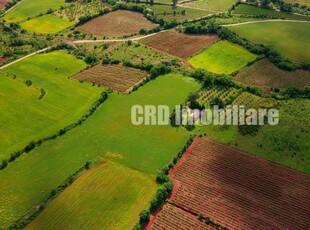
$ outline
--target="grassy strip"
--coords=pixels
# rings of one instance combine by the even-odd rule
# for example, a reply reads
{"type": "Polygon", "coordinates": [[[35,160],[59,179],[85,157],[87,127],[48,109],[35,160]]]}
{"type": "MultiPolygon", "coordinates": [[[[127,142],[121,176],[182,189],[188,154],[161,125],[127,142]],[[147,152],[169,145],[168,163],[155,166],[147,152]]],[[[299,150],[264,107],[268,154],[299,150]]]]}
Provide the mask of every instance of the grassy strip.
{"type": "Polygon", "coordinates": [[[46,137],[40,139],[36,141],[32,141],[26,146],[21,150],[15,152],[11,154],[9,159],[5,160],[4,159],[0,165],[0,170],[1,170],[5,169],[8,165],[8,164],[13,162],[21,156],[22,154],[27,153],[39,146],[43,143],[57,138],[63,135],[69,131],[82,124],[96,111],[99,107],[108,97],[109,92],[105,91],[101,93],[101,97],[96,101],[85,115],[76,122],[68,126],[61,129],[56,133],[53,135],[46,137]]]}
{"type": "Polygon", "coordinates": [[[70,185],[86,170],[90,170],[91,162],[87,161],[89,162],[86,162],[84,166],[83,166],[73,173],[61,184],[55,189],[53,189],[49,195],[39,204],[31,209],[29,212],[24,215],[9,227],[8,230],[19,230],[24,228],[25,227],[39,215],[44,209],[47,205],[49,203],[54,199],[70,185]]]}
{"type": "Polygon", "coordinates": [[[178,161],[183,155],[194,140],[196,136],[191,136],[184,147],[181,149],[177,155],[169,165],[165,167],[160,171],[159,171],[157,176],[156,177],[156,181],[160,186],[157,191],[155,195],[149,204],[149,208],[146,210],[142,210],[139,216],[139,222],[135,224],[132,230],[140,230],[149,222],[151,213],[153,213],[166,202],[170,192],[172,191],[174,185],[169,177],[169,171],[178,161]]]}

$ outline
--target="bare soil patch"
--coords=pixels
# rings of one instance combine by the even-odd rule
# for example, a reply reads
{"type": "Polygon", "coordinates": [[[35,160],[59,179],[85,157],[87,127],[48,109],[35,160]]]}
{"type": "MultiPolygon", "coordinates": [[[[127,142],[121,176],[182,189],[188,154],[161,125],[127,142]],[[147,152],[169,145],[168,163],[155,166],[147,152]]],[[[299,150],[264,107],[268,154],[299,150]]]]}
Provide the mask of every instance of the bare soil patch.
{"type": "Polygon", "coordinates": [[[239,72],[235,77],[236,80],[244,84],[251,85],[262,87],[285,88],[292,86],[301,87],[301,88],[310,86],[310,71],[300,70],[292,71],[288,71],[282,70],[278,68],[269,61],[266,58],[257,62],[252,65],[241,70],[239,72]]]}
{"type": "Polygon", "coordinates": [[[10,2],[12,0],[0,0],[0,9],[3,9],[5,7],[6,3],[10,2]]]}
{"type": "Polygon", "coordinates": [[[110,88],[116,91],[124,93],[128,93],[135,85],[139,83],[148,76],[147,72],[137,69],[128,67],[121,65],[104,65],[100,64],[93,67],[75,75],[72,78],[83,81],[97,84],[98,85],[110,88]]]}
{"type": "Polygon", "coordinates": [[[161,230],[166,229],[164,230],[185,229],[192,229],[209,230],[216,229],[202,221],[198,220],[198,217],[190,214],[183,210],[172,205],[168,203],[166,203],[163,207],[162,209],[156,217],[156,219],[154,223],[147,229],[156,230],[161,230]]]}
{"type": "Polygon", "coordinates": [[[140,29],[146,29],[146,30],[154,28],[158,26],[158,25],[151,22],[145,18],[143,14],[138,13],[129,11],[120,10],[114,11],[107,14],[94,19],[76,28],[77,30],[98,36],[116,37],[138,33],[140,29]]]}
{"type": "Polygon", "coordinates": [[[153,36],[142,39],[140,42],[144,44],[153,48],[161,51],[181,58],[186,59],[192,56],[201,50],[209,46],[219,39],[217,35],[190,35],[176,32],[172,31],[166,31],[157,34],[153,36]]]}
{"type": "Polygon", "coordinates": [[[4,57],[0,57],[0,64],[3,63],[9,59],[9,57],[3,56],[4,57]]]}
{"type": "Polygon", "coordinates": [[[305,174],[299,173],[282,166],[251,156],[245,153],[225,145],[220,144],[207,139],[202,139],[199,144],[195,146],[185,161],[176,171],[173,180],[178,182],[180,186],[177,192],[171,198],[177,206],[189,212],[208,216],[216,222],[230,229],[252,229],[254,225],[256,229],[307,229],[309,225],[310,207],[310,176],[305,174]]]}

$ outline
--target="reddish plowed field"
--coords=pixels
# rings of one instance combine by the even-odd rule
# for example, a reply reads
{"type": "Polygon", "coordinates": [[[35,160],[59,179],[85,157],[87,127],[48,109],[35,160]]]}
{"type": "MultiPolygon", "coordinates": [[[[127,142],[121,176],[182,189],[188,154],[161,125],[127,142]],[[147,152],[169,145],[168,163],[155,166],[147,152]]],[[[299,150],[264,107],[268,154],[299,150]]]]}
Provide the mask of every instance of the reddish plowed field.
{"type": "MultiPolygon", "coordinates": [[[[0,64],[8,60],[10,58],[8,57],[2,56],[4,57],[0,57],[0,64]]],[[[1,1],[2,0],[0,0],[0,1],[1,1]]]]}
{"type": "Polygon", "coordinates": [[[119,11],[114,11],[107,14],[94,19],[82,25],[77,27],[77,30],[91,34],[99,36],[109,36],[107,37],[116,36],[120,36],[133,34],[138,33],[140,29],[151,29],[157,27],[158,25],[151,22],[145,18],[143,14],[138,13],[129,11],[117,10],[119,11]]]}
{"type": "Polygon", "coordinates": [[[133,68],[127,67],[120,65],[103,65],[99,64],[89,69],[77,74],[73,76],[73,78],[87,82],[94,83],[98,85],[110,88],[119,92],[127,93],[137,84],[147,77],[149,73],[133,68]]]}
{"type": "Polygon", "coordinates": [[[151,225],[149,229],[154,230],[176,230],[174,229],[182,230],[180,229],[189,230],[211,230],[216,229],[202,221],[199,221],[197,217],[186,212],[179,208],[175,207],[168,203],[166,203],[163,207],[163,208],[156,217],[156,219],[152,226],[151,225]]]}
{"type": "Polygon", "coordinates": [[[173,180],[178,182],[180,186],[175,194],[171,198],[176,204],[184,209],[210,217],[222,225],[231,229],[290,229],[299,230],[309,229],[310,211],[310,176],[293,171],[289,169],[249,155],[230,147],[205,139],[201,139],[200,143],[193,148],[192,152],[188,155],[187,159],[176,171],[173,180]]]}
{"type": "Polygon", "coordinates": [[[4,8],[6,3],[10,2],[12,0],[0,0],[0,9],[3,9],[4,8]]]}
{"type": "Polygon", "coordinates": [[[166,31],[157,34],[153,36],[142,39],[141,43],[161,51],[181,58],[186,59],[192,56],[201,50],[209,46],[219,39],[217,35],[191,35],[170,31],[166,31]]]}

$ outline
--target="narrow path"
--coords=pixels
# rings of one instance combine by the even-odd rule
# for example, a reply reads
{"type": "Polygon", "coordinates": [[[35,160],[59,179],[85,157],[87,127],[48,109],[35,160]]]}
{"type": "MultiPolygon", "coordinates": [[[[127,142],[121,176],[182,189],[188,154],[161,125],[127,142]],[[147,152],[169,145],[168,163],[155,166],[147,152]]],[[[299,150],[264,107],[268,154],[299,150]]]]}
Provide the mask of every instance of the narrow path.
{"type": "Polygon", "coordinates": [[[232,24],[221,25],[221,26],[228,27],[236,26],[240,25],[251,24],[267,22],[289,22],[306,23],[310,23],[310,21],[293,20],[279,19],[272,19],[268,20],[261,20],[245,22],[238,23],[232,24]]]}
{"type": "Polygon", "coordinates": [[[22,0],[16,4],[12,7],[6,11],[5,11],[3,15],[7,14],[8,12],[12,10],[17,6],[23,2],[25,0],[22,0]]]}
{"type": "Polygon", "coordinates": [[[20,61],[32,56],[43,52],[51,48],[49,47],[42,49],[27,55],[21,58],[9,63],[5,65],[0,67],[0,71],[1,70],[20,61]]]}

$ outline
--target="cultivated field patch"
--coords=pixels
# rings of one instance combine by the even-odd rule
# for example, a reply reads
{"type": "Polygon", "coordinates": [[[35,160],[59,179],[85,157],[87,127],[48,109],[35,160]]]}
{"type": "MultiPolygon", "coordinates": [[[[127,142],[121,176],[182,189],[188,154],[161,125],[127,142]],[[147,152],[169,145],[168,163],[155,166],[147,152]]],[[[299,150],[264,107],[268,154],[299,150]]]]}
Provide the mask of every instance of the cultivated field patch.
{"type": "MultiPolygon", "coordinates": [[[[187,141],[190,134],[183,128],[176,129],[169,126],[134,126],[131,121],[131,107],[136,104],[145,105],[168,105],[172,111],[175,106],[185,101],[189,93],[199,89],[199,85],[193,79],[171,74],[159,77],[143,86],[137,91],[129,95],[111,94],[108,99],[84,124],[73,129],[65,135],[52,141],[46,142],[28,154],[21,157],[7,168],[0,172],[0,227],[5,228],[31,208],[36,205],[67,178],[73,172],[82,166],[87,161],[99,156],[121,163],[127,166],[149,174],[154,174],[168,164],[187,141]],[[14,180],[10,179],[14,176],[14,180]]],[[[71,95],[81,103],[76,94],[80,91],[75,91],[56,99],[61,102],[67,97],[71,95]]],[[[72,105],[67,104],[66,111],[71,114],[63,116],[72,118],[72,109],[67,108],[72,105]]],[[[82,86],[87,85],[76,82],[82,86]]],[[[67,79],[73,84],[73,80],[67,79]]],[[[80,105],[74,105],[82,109],[80,105]]],[[[57,121],[63,119],[58,117],[57,121]]],[[[69,59],[66,63],[71,63],[69,59]]]]}
{"type": "Polygon", "coordinates": [[[67,4],[64,0],[43,0],[45,1],[39,0],[23,0],[23,2],[21,3],[9,12],[5,14],[4,19],[9,22],[18,22],[28,19],[26,18],[31,18],[37,16],[41,13],[45,13],[50,9],[57,9],[67,4]]]}
{"type": "Polygon", "coordinates": [[[102,90],[67,79],[70,76],[84,69],[87,65],[82,61],[77,59],[73,56],[61,51],[36,55],[21,61],[8,67],[3,70],[9,77],[1,75],[0,98],[1,108],[7,112],[0,117],[1,127],[7,132],[0,132],[0,160],[7,159],[12,152],[20,150],[31,142],[55,133],[60,129],[78,120],[91,106],[94,101],[98,99],[102,90]],[[33,84],[28,89],[26,82],[33,84]],[[11,78],[16,76],[15,81],[11,78]]]}
{"type": "Polygon", "coordinates": [[[93,67],[75,75],[72,78],[79,80],[97,84],[98,85],[113,89],[113,90],[124,93],[128,92],[136,85],[148,76],[147,72],[137,69],[128,67],[121,65],[104,65],[100,64],[93,67]]]}
{"type": "Polygon", "coordinates": [[[58,17],[54,15],[48,14],[49,15],[45,15],[38,17],[32,19],[21,23],[22,28],[23,28],[31,32],[39,33],[44,34],[54,34],[67,28],[73,25],[73,23],[65,19],[61,18],[58,17]]]}
{"type": "Polygon", "coordinates": [[[181,33],[170,31],[166,31],[168,32],[163,32],[158,34],[141,40],[141,44],[142,43],[160,51],[176,56],[181,58],[186,59],[197,53],[197,52],[213,43],[218,40],[218,36],[214,35],[189,35],[181,33]]]}
{"type": "Polygon", "coordinates": [[[255,43],[267,45],[274,47],[277,50],[284,56],[294,61],[299,62],[310,62],[310,45],[309,41],[310,33],[310,23],[286,22],[260,22],[262,23],[247,24],[230,27],[228,28],[239,35],[255,43]]]}
{"type": "Polygon", "coordinates": [[[151,29],[157,27],[157,25],[151,22],[145,18],[142,14],[130,11],[118,10],[119,11],[114,11],[107,14],[94,19],[76,28],[77,30],[98,36],[116,37],[121,36],[134,34],[139,32],[140,29],[147,29],[145,30],[151,29]]]}
{"type": "Polygon", "coordinates": [[[250,62],[254,61],[258,57],[251,53],[242,47],[238,45],[231,43],[227,41],[221,41],[209,47],[197,55],[192,57],[188,61],[193,67],[205,69],[211,72],[225,74],[230,74],[246,66],[250,62]]]}
{"type": "Polygon", "coordinates": [[[153,224],[148,228],[151,230],[159,230],[166,229],[164,230],[185,229],[190,229],[211,230],[216,229],[218,228],[214,228],[207,224],[202,220],[198,220],[198,217],[187,212],[168,203],[167,202],[156,216],[156,218],[153,224]]]}
{"type": "Polygon", "coordinates": [[[240,15],[238,14],[248,15],[265,16],[273,18],[293,19],[294,20],[310,20],[310,17],[306,16],[291,14],[284,13],[279,11],[269,9],[265,9],[260,7],[253,6],[245,4],[241,4],[236,7],[237,8],[233,11],[233,15],[234,14],[240,15]]]}
{"type": "Polygon", "coordinates": [[[302,70],[290,71],[281,70],[275,66],[269,61],[266,58],[257,62],[252,65],[241,70],[238,73],[235,77],[236,80],[244,84],[249,85],[253,85],[261,87],[286,88],[292,86],[294,86],[302,88],[310,86],[310,72],[302,70]]]}
{"type": "Polygon", "coordinates": [[[235,2],[234,0],[193,0],[195,1],[191,1],[184,4],[185,6],[194,7],[200,9],[209,10],[207,11],[214,12],[223,12],[228,10],[235,2]]]}
{"type": "Polygon", "coordinates": [[[42,225],[47,230],[51,230],[59,228],[64,229],[131,229],[134,224],[138,221],[139,212],[144,208],[156,190],[156,183],[148,176],[135,170],[110,162],[105,162],[97,166],[86,172],[80,177],[45,208],[43,212],[32,222],[24,229],[40,229],[42,225]]]}
{"type": "Polygon", "coordinates": [[[230,229],[250,229],[254,226],[259,229],[269,229],[273,228],[290,229],[306,229],[308,225],[308,219],[310,207],[310,195],[308,191],[310,184],[310,177],[304,174],[298,173],[281,166],[248,155],[233,148],[206,139],[202,139],[198,145],[194,147],[192,151],[188,153],[186,161],[176,170],[173,178],[175,184],[179,184],[178,189],[171,199],[174,201],[177,206],[212,219],[216,222],[230,229]]]}

